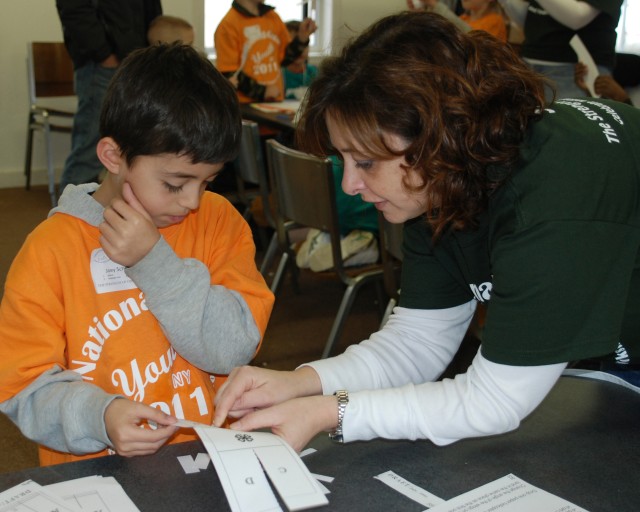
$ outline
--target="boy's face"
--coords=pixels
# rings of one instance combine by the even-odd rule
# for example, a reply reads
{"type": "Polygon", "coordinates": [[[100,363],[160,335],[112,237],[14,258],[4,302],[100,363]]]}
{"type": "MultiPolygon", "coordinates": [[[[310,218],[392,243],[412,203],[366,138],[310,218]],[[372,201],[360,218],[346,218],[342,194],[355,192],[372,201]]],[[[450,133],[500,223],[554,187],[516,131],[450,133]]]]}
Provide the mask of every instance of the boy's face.
{"type": "Polygon", "coordinates": [[[152,219],[157,228],[161,228],[180,223],[193,210],[198,208],[201,197],[207,186],[222,169],[224,163],[216,164],[204,163],[193,164],[189,157],[170,154],[149,156],[138,156],[130,167],[123,163],[123,168],[120,173],[120,184],[129,183],[133,192],[152,219]]]}

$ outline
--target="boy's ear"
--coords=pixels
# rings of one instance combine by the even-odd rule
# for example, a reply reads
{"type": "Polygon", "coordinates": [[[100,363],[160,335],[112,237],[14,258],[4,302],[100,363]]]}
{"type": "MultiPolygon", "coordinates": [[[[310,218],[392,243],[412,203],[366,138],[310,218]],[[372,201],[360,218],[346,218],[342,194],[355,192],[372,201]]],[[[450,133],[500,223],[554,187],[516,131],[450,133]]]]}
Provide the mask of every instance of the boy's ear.
{"type": "Polygon", "coordinates": [[[102,164],[103,164],[109,173],[118,174],[124,161],[121,151],[117,143],[110,137],[102,137],[97,144],[97,155],[102,164]]]}

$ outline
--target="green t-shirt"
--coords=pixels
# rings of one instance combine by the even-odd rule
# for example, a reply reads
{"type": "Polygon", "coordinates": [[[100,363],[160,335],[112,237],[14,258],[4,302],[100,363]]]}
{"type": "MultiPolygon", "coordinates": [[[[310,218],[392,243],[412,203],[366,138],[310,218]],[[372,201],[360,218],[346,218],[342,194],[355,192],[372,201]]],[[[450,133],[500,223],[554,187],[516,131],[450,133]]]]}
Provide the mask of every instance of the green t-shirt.
{"type": "Polygon", "coordinates": [[[619,359],[631,358],[634,363],[640,356],[640,110],[618,103],[593,99],[559,101],[546,110],[542,120],[534,124],[521,148],[521,162],[508,179],[492,196],[476,231],[447,233],[434,246],[423,218],[405,223],[400,306],[423,309],[451,307],[475,299],[489,303],[483,337],[483,355],[493,362],[516,365],[534,365],[577,360],[612,354],[622,342],[619,359]]]}
{"type": "Polygon", "coordinates": [[[522,48],[522,55],[527,58],[556,62],[577,62],[577,55],[568,43],[576,33],[581,38],[596,63],[613,69],[615,62],[616,29],[619,19],[622,0],[585,0],[588,4],[601,11],[592,21],[582,28],[575,31],[557,21],[547,13],[536,1],[532,0],[529,4],[524,27],[525,38],[522,48]]]}

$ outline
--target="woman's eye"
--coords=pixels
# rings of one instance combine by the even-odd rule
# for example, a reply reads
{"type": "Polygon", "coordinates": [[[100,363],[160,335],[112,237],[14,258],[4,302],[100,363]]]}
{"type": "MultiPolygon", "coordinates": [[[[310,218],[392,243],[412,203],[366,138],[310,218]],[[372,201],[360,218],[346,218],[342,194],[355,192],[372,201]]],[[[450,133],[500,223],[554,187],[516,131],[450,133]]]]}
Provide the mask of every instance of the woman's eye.
{"type": "Polygon", "coordinates": [[[355,165],[356,167],[364,170],[368,170],[372,168],[373,166],[373,161],[369,160],[364,160],[366,161],[355,161],[355,165]]]}
{"type": "Polygon", "coordinates": [[[164,185],[169,192],[174,193],[178,193],[182,190],[183,186],[174,186],[167,182],[164,182],[164,185]]]}

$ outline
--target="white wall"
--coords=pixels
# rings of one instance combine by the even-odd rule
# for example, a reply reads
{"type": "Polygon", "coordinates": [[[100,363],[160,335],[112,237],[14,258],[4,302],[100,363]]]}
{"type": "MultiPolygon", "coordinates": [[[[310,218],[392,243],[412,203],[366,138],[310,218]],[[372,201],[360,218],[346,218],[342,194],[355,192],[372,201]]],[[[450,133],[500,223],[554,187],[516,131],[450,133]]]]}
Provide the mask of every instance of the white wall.
{"type": "MultiPolygon", "coordinates": [[[[28,41],[62,41],[62,33],[54,0],[15,0],[3,2],[3,10],[0,22],[0,80],[0,188],[25,186],[23,171],[26,143],[28,104],[26,69],[26,50],[28,41]]],[[[333,24],[338,46],[377,19],[387,14],[403,9],[406,5],[405,0],[333,0],[333,24]]],[[[196,29],[198,39],[202,39],[204,9],[202,0],[162,0],[164,13],[186,18],[196,29]]],[[[32,165],[32,184],[46,184],[44,149],[41,133],[36,132],[34,143],[34,159],[32,165]]],[[[60,171],[70,147],[69,134],[53,134],[56,169],[60,171]]]]}
{"type": "MultiPolygon", "coordinates": [[[[24,186],[24,162],[26,145],[28,106],[26,60],[27,42],[32,41],[62,41],[62,32],[54,0],[20,0],[3,2],[3,10],[0,22],[0,67],[3,71],[0,75],[0,188],[24,186]]],[[[199,35],[202,31],[203,9],[199,0],[162,0],[164,13],[182,17],[192,23],[199,35]]],[[[45,167],[44,147],[41,133],[35,132],[32,168],[32,184],[43,184],[47,183],[45,167]]],[[[59,173],[70,148],[70,138],[68,134],[53,133],[55,162],[59,173]]]]}

